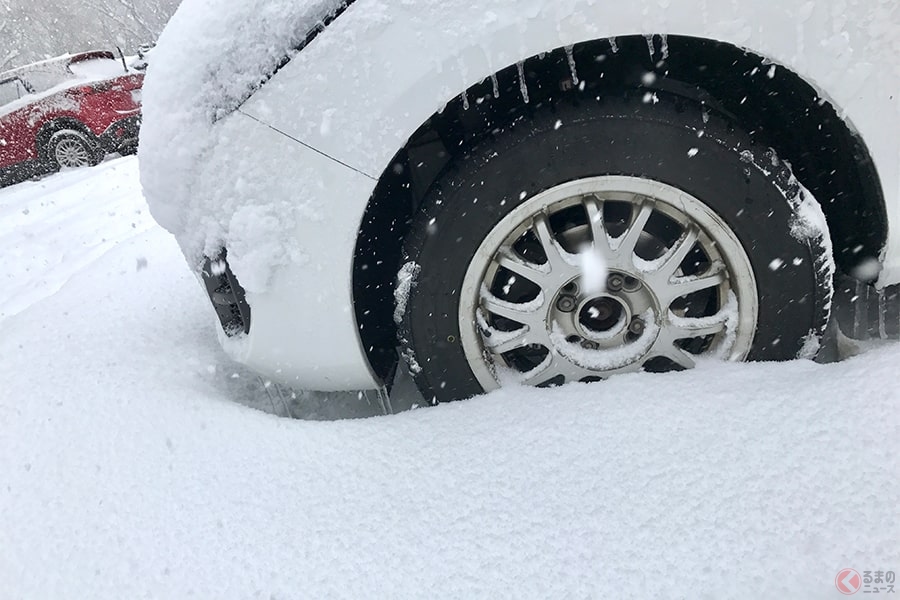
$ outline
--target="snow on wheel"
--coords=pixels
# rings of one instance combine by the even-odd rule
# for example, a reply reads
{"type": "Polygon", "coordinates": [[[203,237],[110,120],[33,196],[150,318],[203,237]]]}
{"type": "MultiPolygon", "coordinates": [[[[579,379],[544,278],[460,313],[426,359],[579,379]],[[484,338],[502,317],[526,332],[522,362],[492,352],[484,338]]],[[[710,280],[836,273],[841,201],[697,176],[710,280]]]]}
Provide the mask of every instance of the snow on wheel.
{"type": "Polygon", "coordinates": [[[692,105],[686,110],[662,97],[659,104],[644,104],[640,98],[627,97],[582,107],[564,107],[503,132],[451,166],[428,193],[406,242],[405,263],[417,265],[400,322],[401,351],[426,398],[442,401],[464,398],[509,383],[544,386],[601,380],[615,374],[638,371],[658,372],[691,368],[706,357],[733,360],[780,360],[813,355],[829,314],[833,270],[828,235],[819,207],[771,150],[754,146],[750,138],[724,119],[692,105]]]}

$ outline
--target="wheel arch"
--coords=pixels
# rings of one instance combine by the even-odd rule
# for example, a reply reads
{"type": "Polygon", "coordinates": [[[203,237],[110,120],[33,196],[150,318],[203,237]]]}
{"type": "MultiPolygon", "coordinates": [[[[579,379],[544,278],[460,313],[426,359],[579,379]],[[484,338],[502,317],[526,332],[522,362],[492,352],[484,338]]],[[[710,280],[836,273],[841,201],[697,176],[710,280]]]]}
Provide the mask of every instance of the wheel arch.
{"type": "Polygon", "coordinates": [[[727,43],[695,37],[629,35],[610,40],[596,40],[553,50],[506,67],[460,94],[421,125],[383,170],[365,211],[357,238],[353,271],[353,299],[362,342],[374,371],[385,378],[395,362],[394,279],[401,259],[403,239],[422,195],[457,155],[462,155],[496,132],[527,119],[538,110],[553,110],[558,103],[594,102],[606,95],[643,89],[649,103],[658,90],[679,96],[686,102],[699,103],[729,118],[762,144],[774,148],[780,157],[790,162],[796,175],[821,203],[832,233],[836,262],[841,270],[850,274],[859,263],[881,256],[887,236],[887,220],[884,198],[876,168],[866,144],[828,99],[793,71],[752,52],[727,43]]]}
{"type": "Polygon", "coordinates": [[[38,154],[41,160],[45,161],[49,159],[47,152],[49,143],[54,134],[63,130],[74,130],[86,136],[88,140],[96,143],[96,136],[84,123],[72,117],[60,117],[49,121],[41,126],[36,137],[36,142],[38,154]]]}

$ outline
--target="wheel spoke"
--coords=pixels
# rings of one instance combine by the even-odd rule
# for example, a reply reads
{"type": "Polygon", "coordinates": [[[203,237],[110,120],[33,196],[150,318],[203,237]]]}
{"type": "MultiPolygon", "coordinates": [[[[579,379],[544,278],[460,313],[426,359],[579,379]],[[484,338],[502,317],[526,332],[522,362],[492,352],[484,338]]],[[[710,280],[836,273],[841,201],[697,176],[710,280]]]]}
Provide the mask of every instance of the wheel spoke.
{"type": "Polygon", "coordinates": [[[682,235],[659,261],[658,272],[669,278],[675,273],[694,246],[698,239],[698,232],[692,224],[685,231],[682,235]]]}
{"type": "Polygon", "coordinates": [[[550,228],[549,221],[546,214],[542,212],[533,218],[533,230],[535,235],[541,244],[548,261],[551,272],[560,273],[566,271],[569,265],[563,257],[564,250],[560,247],[553,234],[550,228]]]}
{"type": "Polygon", "coordinates": [[[675,278],[670,280],[669,284],[659,291],[659,300],[664,304],[663,308],[667,308],[674,300],[694,293],[716,287],[725,282],[727,278],[727,272],[725,266],[721,263],[715,263],[705,275],[675,278]]]}
{"type": "Polygon", "coordinates": [[[617,252],[626,257],[630,257],[634,254],[637,244],[654,209],[653,201],[645,200],[641,203],[634,220],[629,229],[623,236],[619,238],[619,242],[616,248],[617,252]]]}
{"type": "Polygon", "coordinates": [[[696,364],[691,354],[681,348],[671,344],[665,344],[654,352],[651,358],[658,357],[663,357],[668,359],[685,369],[693,369],[696,364]]]}
{"type": "Polygon", "coordinates": [[[542,321],[539,311],[544,302],[543,295],[540,296],[540,301],[536,300],[526,304],[511,303],[499,299],[489,293],[482,292],[482,304],[485,310],[497,316],[505,318],[531,327],[536,330],[542,321]]]}
{"type": "Polygon", "coordinates": [[[609,235],[606,229],[603,219],[603,204],[602,200],[595,196],[589,196],[584,199],[583,203],[587,214],[591,229],[595,252],[596,251],[607,257],[611,257],[613,253],[609,235]]]}
{"type": "Polygon", "coordinates": [[[532,386],[541,384],[554,378],[560,375],[560,358],[551,350],[544,362],[528,372],[523,374],[522,384],[532,386]]]}
{"type": "Polygon", "coordinates": [[[501,266],[512,272],[533,282],[538,284],[546,278],[549,270],[547,266],[531,263],[521,259],[514,255],[511,249],[505,248],[499,251],[497,258],[497,263],[501,266]]]}
{"type": "Polygon", "coordinates": [[[724,330],[726,326],[726,318],[719,315],[715,315],[708,317],[691,318],[689,317],[678,317],[669,313],[671,337],[674,339],[681,339],[703,337],[710,335],[716,334],[724,330]]]}
{"type": "Polygon", "coordinates": [[[531,328],[527,325],[519,329],[509,332],[494,331],[491,337],[484,337],[485,345],[493,354],[503,354],[510,351],[527,345],[531,342],[530,338],[531,328]]]}

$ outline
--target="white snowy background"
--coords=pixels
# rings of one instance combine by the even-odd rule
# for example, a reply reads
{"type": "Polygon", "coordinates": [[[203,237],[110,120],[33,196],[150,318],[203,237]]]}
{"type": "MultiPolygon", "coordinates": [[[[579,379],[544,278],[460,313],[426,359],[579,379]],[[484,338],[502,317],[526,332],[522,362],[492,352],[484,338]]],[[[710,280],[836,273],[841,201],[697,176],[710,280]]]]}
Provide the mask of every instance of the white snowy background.
{"type": "Polygon", "coordinates": [[[255,376],[227,360],[216,341],[215,317],[172,237],[150,220],[138,183],[136,157],[0,189],[0,598],[19,599],[418,597],[495,598],[839,598],[833,579],[842,568],[900,571],[900,388],[896,382],[900,346],[876,346],[840,364],[713,364],[687,373],[623,376],[595,385],[577,384],[551,390],[513,388],[451,405],[354,420],[318,420],[378,413],[366,398],[303,394],[277,403],[255,376]]]}

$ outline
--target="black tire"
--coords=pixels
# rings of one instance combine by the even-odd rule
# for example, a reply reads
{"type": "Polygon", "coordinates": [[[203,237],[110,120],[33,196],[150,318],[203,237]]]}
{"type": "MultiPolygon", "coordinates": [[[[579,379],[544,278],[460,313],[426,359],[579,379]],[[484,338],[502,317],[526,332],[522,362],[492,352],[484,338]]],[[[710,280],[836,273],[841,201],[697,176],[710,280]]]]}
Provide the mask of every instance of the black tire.
{"type": "Polygon", "coordinates": [[[76,168],[96,165],[102,160],[103,156],[98,144],[88,135],[75,129],[64,129],[56,132],[48,139],[46,154],[48,161],[55,170],[59,170],[63,168],[76,168]],[[73,150],[68,156],[83,156],[85,160],[76,162],[64,160],[61,150],[65,148],[73,150]],[[81,154],[76,154],[80,148],[81,154]]]}
{"type": "Polygon", "coordinates": [[[468,398],[484,391],[471,370],[461,344],[458,318],[460,290],[470,260],[489,231],[526,198],[568,181],[600,175],[624,175],[648,178],[677,187],[705,203],[730,226],[749,258],[757,283],[759,307],[757,326],[748,360],[788,360],[816,345],[808,340],[820,336],[828,320],[832,286],[830,243],[826,236],[792,236],[802,191],[787,166],[769,149],[754,145],[751,138],[721,116],[707,113],[699,106],[659,95],[654,103],[639,95],[607,98],[591,104],[557,106],[494,136],[451,164],[426,195],[405,242],[404,262],[418,264],[415,285],[411,288],[398,332],[403,353],[425,398],[436,402],[468,398]]]}

